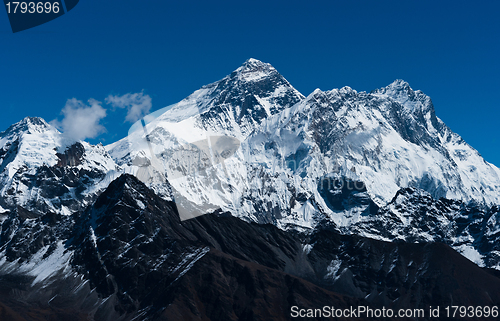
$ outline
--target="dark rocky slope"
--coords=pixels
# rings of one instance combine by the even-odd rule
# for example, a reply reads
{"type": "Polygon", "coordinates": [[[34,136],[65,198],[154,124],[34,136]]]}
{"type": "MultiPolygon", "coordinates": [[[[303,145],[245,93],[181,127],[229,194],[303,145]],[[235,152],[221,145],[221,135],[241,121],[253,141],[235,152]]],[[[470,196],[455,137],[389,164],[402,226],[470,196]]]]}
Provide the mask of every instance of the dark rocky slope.
{"type": "MultiPolygon", "coordinates": [[[[366,305],[391,308],[426,308],[430,305],[500,305],[500,279],[493,273],[480,268],[444,244],[427,244],[389,243],[356,236],[340,235],[333,225],[321,224],[322,228],[308,234],[281,231],[272,225],[251,224],[224,213],[216,213],[181,222],[173,203],[161,199],[133,176],[123,175],[109,185],[108,189],[82,214],[71,217],[46,216],[33,219],[14,212],[10,214],[10,222],[17,222],[12,233],[3,233],[0,240],[4,248],[19,249],[8,256],[9,261],[22,260],[29,262],[34,253],[47,246],[63,241],[66,249],[72,256],[68,267],[35,284],[30,273],[2,272],[0,276],[0,312],[12,320],[55,319],[62,320],[69,315],[74,320],[89,318],[96,320],[236,320],[285,320],[290,318],[290,308],[295,305],[306,308],[320,308],[325,305],[339,307],[366,305]]],[[[7,219],[2,225],[2,232],[9,230],[7,219]]]]}

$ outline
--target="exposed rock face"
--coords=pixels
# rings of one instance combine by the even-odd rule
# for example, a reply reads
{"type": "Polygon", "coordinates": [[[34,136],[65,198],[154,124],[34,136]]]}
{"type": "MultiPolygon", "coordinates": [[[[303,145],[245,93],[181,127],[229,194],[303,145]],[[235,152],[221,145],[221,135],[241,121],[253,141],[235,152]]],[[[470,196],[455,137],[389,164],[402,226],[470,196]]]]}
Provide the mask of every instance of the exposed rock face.
{"type": "Polygon", "coordinates": [[[84,146],[80,143],[75,143],[69,147],[63,152],[65,153],[57,153],[56,155],[59,159],[58,164],[57,162],[56,166],[61,167],[72,166],[72,167],[80,165],[82,162],[82,157],[84,156],[85,150],[84,146]]]}

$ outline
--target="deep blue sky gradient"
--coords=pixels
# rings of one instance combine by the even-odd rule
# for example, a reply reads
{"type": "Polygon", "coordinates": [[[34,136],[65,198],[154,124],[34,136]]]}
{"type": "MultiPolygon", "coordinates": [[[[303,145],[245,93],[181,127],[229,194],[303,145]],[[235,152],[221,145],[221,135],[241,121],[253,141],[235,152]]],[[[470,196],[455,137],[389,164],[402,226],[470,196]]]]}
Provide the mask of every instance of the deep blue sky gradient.
{"type": "MultiPolygon", "coordinates": [[[[107,95],[143,91],[153,97],[153,111],[179,101],[201,86],[220,79],[251,57],[270,63],[302,93],[306,96],[316,88],[327,90],[347,85],[359,91],[368,91],[385,86],[398,78],[408,81],[413,88],[421,90],[433,99],[437,115],[489,161],[500,166],[499,99],[500,79],[500,1],[494,1],[271,1],[206,1],[122,0],[82,0],[70,13],[36,28],[12,34],[5,11],[0,9],[0,132],[26,116],[39,116],[49,121],[59,117],[67,99],[74,98],[85,101],[91,97],[102,102],[107,95]]],[[[108,132],[90,142],[110,143],[125,136],[129,127],[124,121],[125,110],[109,111],[103,122],[108,132]]]]}

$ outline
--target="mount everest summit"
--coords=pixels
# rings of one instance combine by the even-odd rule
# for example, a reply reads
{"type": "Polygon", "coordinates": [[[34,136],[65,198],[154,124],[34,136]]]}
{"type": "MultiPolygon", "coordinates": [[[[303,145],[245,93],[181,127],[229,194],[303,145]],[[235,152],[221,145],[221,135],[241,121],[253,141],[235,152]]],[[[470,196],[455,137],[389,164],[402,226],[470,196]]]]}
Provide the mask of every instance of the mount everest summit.
{"type": "MultiPolygon", "coordinates": [[[[198,284],[192,271],[199,265],[240,264],[254,273],[263,267],[275,269],[278,280],[288,273],[324,289],[373,304],[386,302],[375,297],[376,287],[357,284],[348,273],[361,273],[361,267],[350,259],[362,249],[348,237],[360,238],[369,248],[388,247],[401,272],[417,262],[422,270],[430,265],[428,257],[412,260],[408,251],[431,253],[448,249],[380,244],[420,243],[424,244],[445,243],[481,267],[500,270],[500,169],[487,161],[437,117],[431,99],[402,80],[366,94],[347,87],[325,91],[317,90],[305,97],[269,64],[250,58],[243,65],[221,80],[203,87],[180,102],[145,117],[131,128],[128,137],[107,146],[76,142],[68,144],[63,134],[41,118],[26,118],[0,134],[0,218],[0,275],[18,275],[34,278],[25,284],[48,301],[47,284],[62,287],[69,284],[79,290],[68,295],[80,306],[87,306],[97,320],[134,317],[155,318],[162,314],[175,314],[175,310],[161,310],[161,303],[149,295],[150,282],[169,281],[155,291],[163,295],[178,283],[198,284]],[[277,260],[260,256],[230,232],[226,224],[252,232],[248,239],[266,243],[277,260]],[[211,215],[184,221],[180,206],[211,215]],[[329,242],[343,244],[336,255],[325,245],[329,242]],[[273,235],[273,240],[262,241],[267,232],[273,235]],[[142,273],[148,275],[148,282],[137,277],[142,273]],[[131,275],[135,286],[125,283],[131,275]],[[260,267],[245,265],[247,261],[260,267]]],[[[379,291],[380,298],[391,299],[404,288],[399,284],[379,291]]],[[[389,282],[392,269],[384,267],[385,279],[369,281],[389,282]]],[[[178,309],[187,309],[184,303],[169,299],[178,309]]],[[[374,260],[385,266],[384,259],[372,253],[374,260]]],[[[417,285],[426,274],[413,275],[417,285]]]]}
{"type": "MultiPolygon", "coordinates": [[[[302,96],[270,65],[251,59],[233,73],[218,82],[205,86],[151,121],[146,129],[154,147],[154,154],[166,157],[170,148],[179,141],[200,139],[208,135],[226,135],[241,140],[241,148],[232,159],[235,167],[241,170],[234,179],[246,190],[244,198],[257,190],[251,186],[259,177],[252,177],[257,169],[263,177],[281,176],[275,182],[277,187],[283,181],[288,189],[296,189],[295,195],[304,193],[320,202],[317,186],[318,180],[325,175],[344,177],[360,181],[366,185],[367,192],[377,205],[386,205],[400,188],[413,187],[429,192],[435,199],[444,198],[490,204],[500,204],[500,169],[486,161],[458,135],[454,133],[436,116],[431,99],[421,92],[412,90],[406,81],[398,80],[386,87],[369,93],[359,93],[348,87],[326,91],[316,90],[307,97],[302,96]]],[[[130,147],[130,137],[107,146],[109,153],[119,165],[131,165],[131,155],[140,151],[130,147]]],[[[264,208],[270,213],[274,211],[285,218],[291,194],[283,203],[273,202],[276,206],[264,208]]],[[[244,201],[234,205],[233,210],[251,218],[253,210],[245,207],[244,201]]],[[[281,220],[276,216],[269,214],[269,221],[281,220]]],[[[277,191],[282,195],[289,193],[286,189],[277,191]]],[[[323,203],[321,210],[328,211],[323,203]]]]}
{"type": "MultiPolygon", "coordinates": [[[[224,79],[204,87],[149,121],[145,128],[155,154],[166,169],[187,164],[172,163],[173,151],[182,144],[200,140],[211,135],[224,135],[241,140],[241,147],[221,165],[211,167],[201,173],[171,178],[168,183],[185,199],[194,204],[211,204],[246,220],[261,223],[271,223],[283,229],[309,229],[326,220],[332,222],[344,233],[360,233],[365,236],[385,240],[443,241],[448,243],[478,264],[498,267],[500,252],[479,250],[478,237],[490,244],[498,237],[497,215],[484,214],[487,208],[500,203],[500,169],[486,161],[457,134],[452,132],[436,115],[431,99],[420,91],[414,91],[405,81],[397,80],[388,86],[370,93],[358,92],[348,87],[324,92],[318,89],[305,98],[270,65],[251,59],[224,79]],[[379,214],[390,212],[398,194],[411,190],[427,195],[436,202],[442,199],[454,200],[462,204],[438,219],[433,228],[445,232],[437,233],[412,226],[413,222],[421,220],[421,209],[395,215],[397,219],[390,219],[379,214]],[[483,218],[481,225],[484,231],[474,236],[465,229],[459,233],[456,221],[469,211],[481,211],[483,218]]],[[[133,160],[149,153],[145,149],[131,147],[136,140],[146,139],[142,129],[107,147],[108,152],[126,172],[137,173],[133,160]]]]}

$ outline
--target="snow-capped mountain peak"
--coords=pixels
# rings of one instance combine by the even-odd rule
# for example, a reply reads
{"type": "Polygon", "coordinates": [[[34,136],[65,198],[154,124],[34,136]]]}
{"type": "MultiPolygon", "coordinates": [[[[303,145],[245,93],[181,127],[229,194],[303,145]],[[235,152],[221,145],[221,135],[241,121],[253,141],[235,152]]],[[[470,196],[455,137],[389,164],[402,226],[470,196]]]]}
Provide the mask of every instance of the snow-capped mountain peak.
{"type": "Polygon", "coordinates": [[[425,95],[422,91],[418,90],[414,90],[410,87],[409,83],[400,79],[394,80],[394,82],[383,88],[377,89],[372,94],[385,95],[391,98],[402,105],[404,107],[405,111],[413,113],[418,112],[434,112],[434,108],[431,100],[429,96],[425,95]]]}
{"type": "Polygon", "coordinates": [[[30,167],[36,167],[45,164],[53,165],[57,163],[56,150],[60,141],[60,133],[52,126],[42,119],[37,117],[27,117],[11,126],[5,131],[0,134],[0,172],[6,172],[10,178],[23,166],[30,167]]]}
{"type": "Polygon", "coordinates": [[[253,82],[261,80],[261,79],[269,76],[270,74],[277,73],[276,69],[268,63],[265,63],[253,58],[251,58],[246,61],[236,70],[232,73],[235,73],[240,81],[248,81],[253,82]]]}
{"type": "Polygon", "coordinates": [[[404,80],[400,79],[397,79],[385,87],[374,90],[374,93],[386,94],[387,95],[396,98],[394,97],[403,96],[409,96],[411,97],[415,95],[415,91],[413,90],[409,84],[409,83],[404,80]]]}
{"type": "Polygon", "coordinates": [[[178,103],[160,110],[145,118],[146,123],[153,121],[157,123],[179,123],[187,119],[204,115],[196,122],[206,130],[222,130],[234,137],[241,138],[247,135],[265,118],[293,105],[304,98],[275,68],[268,64],[255,59],[249,59],[227,76],[220,80],[204,86],[178,103]]]}
{"type": "Polygon", "coordinates": [[[53,127],[50,125],[43,119],[39,117],[25,117],[25,118],[9,127],[8,129],[0,134],[2,138],[9,135],[24,132],[32,134],[36,133],[40,133],[44,132],[48,130],[53,130],[53,127]]]}
{"type": "Polygon", "coordinates": [[[102,145],[93,146],[85,142],[73,142],[69,144],[65,137],[55,127],[38,117],[27,117],[0,134],[0,207],[13,210],[19,206],[36,214],[52,212],[70,215],[72,211],[81,209],[89,201],[116,176],[116,165],[102,145]]]}

